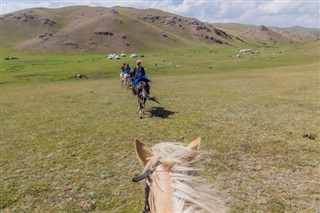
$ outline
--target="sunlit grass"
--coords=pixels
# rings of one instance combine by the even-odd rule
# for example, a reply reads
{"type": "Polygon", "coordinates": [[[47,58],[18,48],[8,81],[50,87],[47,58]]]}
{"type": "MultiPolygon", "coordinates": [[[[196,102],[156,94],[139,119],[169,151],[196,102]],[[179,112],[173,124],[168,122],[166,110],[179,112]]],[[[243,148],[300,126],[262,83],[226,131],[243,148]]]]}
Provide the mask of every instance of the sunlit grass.
{"type": "MultiPolygon", "coordinates": [[[[270,59],[264,56],[244,56],[240,60],[218,53],[212,61],[201,58],[208,52],[190,53],[191,56],[182,56],[186,53],[168,53],[163,62],[161,53],[154,54],[153,61],[148,58],[143,59],[146,67],[154,66],[154,61],[158,61],[158,69],[150,69],[151,93],[162,103],[147,102],[147,112],[144,119],[139,119],[137,100],[130,92],[121,87],[118,78],[118,67],[122,61],[90,60],[100,55],[83,55],[80,63],[62,63],[66,61],[76,61],[77,56],[25,56],[34,60],[45,60],[32,71],[30,63],[7,61],[2,72],[2,82],[14,82],[1,85],[1,209],[5,212],[21,211],[34,212],[140,212],[143,205],[143,183],[137,184],[131,182],[132,177],[141,171],[133,149],[133,139],[138,138],[150,146],[162,141],[179,141],[187,144],[198,136],[202,137],[202,149],[208,152],[209,156],[203,160],[204,175],[226,193],[228,206],[231,212],[315,212],[319,210],[319,164],[320,160],[319,129],[319,63],[311,56],[303,61],[292,61],[290,66],[289,58],[270,59]],[[100,69],[104,71],[110,69],[115,73],[103,79],[70,79],[75,72],[96,73],[100,69]],[[51,69],[66,69],[67,73],[59,72],[46,72],[50,77],[40,77],[36,81],[32,75],[43,72],[40,67],[51,69]],[[11,66],[25,66],[23,71],[7,71],[11,66]],[[17,80],[16,75],[29,75],[29,81],[17,80]],[[304,133],[317,135],[315,140],[304,138],[304,133]],[[255,61],[256,69],[246,64],[246,61],[255,61]],[[236,63],[242,64],[240,68],[233,70],[236,63]],[[275,65],[269,64],[270,60],[278,60],[275,65]],[[192,56],[200,54],[196,59],[192,56]]],[[[135,59],[128,59],[132,65],[135,59]]]]}

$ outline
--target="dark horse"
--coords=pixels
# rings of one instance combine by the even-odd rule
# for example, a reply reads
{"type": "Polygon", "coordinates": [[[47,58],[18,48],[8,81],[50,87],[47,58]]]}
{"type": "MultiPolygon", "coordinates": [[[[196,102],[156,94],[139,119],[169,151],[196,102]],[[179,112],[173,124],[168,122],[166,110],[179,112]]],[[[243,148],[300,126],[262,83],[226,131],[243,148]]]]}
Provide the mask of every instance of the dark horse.
{"type": "Polygon", "coordinates": [[[141,119],[142,118],[143,118],[146,101],[146,100],[150,100],[155,102],[159,104],[161,103],[155,99],[157,98],[153,97],[149,97],[148,95],[149,91],[149,84],[144,81],[140,81],[134,85],[133,90],[134,88],[134,93],[137,95],[139,107],[138,110],[141,119]]]}
{"type": "Polygon", "coordinates": [[[147,83],[143,81],[139,81],[134,87],[134,91],[137,96],[138,100],[139,108],[138,107],[140,118],[142,118],[143,117],[145,105],[147,98],[147,83]]]}

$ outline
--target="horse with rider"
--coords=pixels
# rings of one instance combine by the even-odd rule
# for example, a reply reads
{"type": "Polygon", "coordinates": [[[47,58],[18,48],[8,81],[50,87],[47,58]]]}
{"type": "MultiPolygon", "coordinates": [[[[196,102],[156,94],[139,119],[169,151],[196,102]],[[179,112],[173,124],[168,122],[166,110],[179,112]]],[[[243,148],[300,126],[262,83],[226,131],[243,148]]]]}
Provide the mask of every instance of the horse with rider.
{"type": "Polygon", "coordinates": [[[120,78],[122,78],[122,86],[124,80],[127,90],[129,87],[131,83],[132,89],[132,91],[133,95],[137,97],[139,106],[139,110],[140,118],[142,118],[144,113],[145,105],[146,101],[149,100],[153,101],[159,104],[161,103],[155,99],[157,98],[153,97],[150,97],[150,87],[149,82],[152,82],[151,81],[146,75],[144,67],[141,64],[141,60],[137,60],[136,65],[132,71],[130,67],[128,64],[123,64],[122,68],[121,66],[121,71],[120,78]]]}
{"type": "Polygon", "coordinates": [[[151,82],[151,80],[146,77],[145,69],[144,68],[141,64],[142,62],[141,60],[137,60],[136,65],[133,70],[129,72],[131,74],[132,82],[132,90],[134,95],[135,95],[139,94],[140,86],[141,88],[141,83],[144,82],[145,90],[146,90],[148,97],[150,93],[150,86],[148,82],[151,82]]]}

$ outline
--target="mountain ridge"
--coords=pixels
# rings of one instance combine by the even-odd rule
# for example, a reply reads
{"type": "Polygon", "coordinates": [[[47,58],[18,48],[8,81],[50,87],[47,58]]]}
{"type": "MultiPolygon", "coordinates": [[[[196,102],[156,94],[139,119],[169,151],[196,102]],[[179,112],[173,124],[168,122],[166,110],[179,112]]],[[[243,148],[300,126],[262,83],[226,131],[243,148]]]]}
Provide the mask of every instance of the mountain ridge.
{"type": "MultiPolygon", "coordinates": [[[[233,24],[218,24],[203,22],[197,19],[177,15],[163,11],[154,9],[138,9],[118,6],[109,8],[101,7],[77,6],[72,6],[57,9],[39,8],[35,8],[22,10],[0,16],[0,25],[3,32],[1,39],[1,46],[6,46],[17,50],[28,51],[102,51],[112,50],[117,51],[156,49],[157,50],[165,50],[170,48],[189,47],[196,45],[210,46],[215,45],[243,45],[247,43],[256,43],[260,44],[271,43],[288,43],[304,41],[303,34],[303,28],[299,28],[301,34],[295,33],[293,28],[290,33],[284,29],[261,26],[233,24]]],[[[318,39],[320,36],[316,30],[308,29],[309,39],[318,39]]]]}

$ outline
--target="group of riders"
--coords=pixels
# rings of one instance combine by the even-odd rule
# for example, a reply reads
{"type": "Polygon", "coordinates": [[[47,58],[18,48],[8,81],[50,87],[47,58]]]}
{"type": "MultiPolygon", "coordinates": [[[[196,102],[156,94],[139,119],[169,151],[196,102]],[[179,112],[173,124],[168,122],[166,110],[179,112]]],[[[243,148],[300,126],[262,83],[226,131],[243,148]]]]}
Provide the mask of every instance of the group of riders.
{"type": "Polygon", "coordinates": [[[141,81],[145,82],[146,83],[146,87],[145,88],[148,96],[150,93],[150,87],[148,82],[152,82],[146,76],[144,67],[142,66],[141,65],[142,61],[141,60],[137,60],[136,63],[136,65],[132,71],[131,68],[129,64],[125,64],[125,62],[121,67],[121,71],[120,75],[121,81],[125,80],[123,79],[125,74],[129,74],[130,76],[130,81],[132,82],[131,87],[132,85],[132,91],[134,95],[137,95],[136,85],[141,81]]]}

